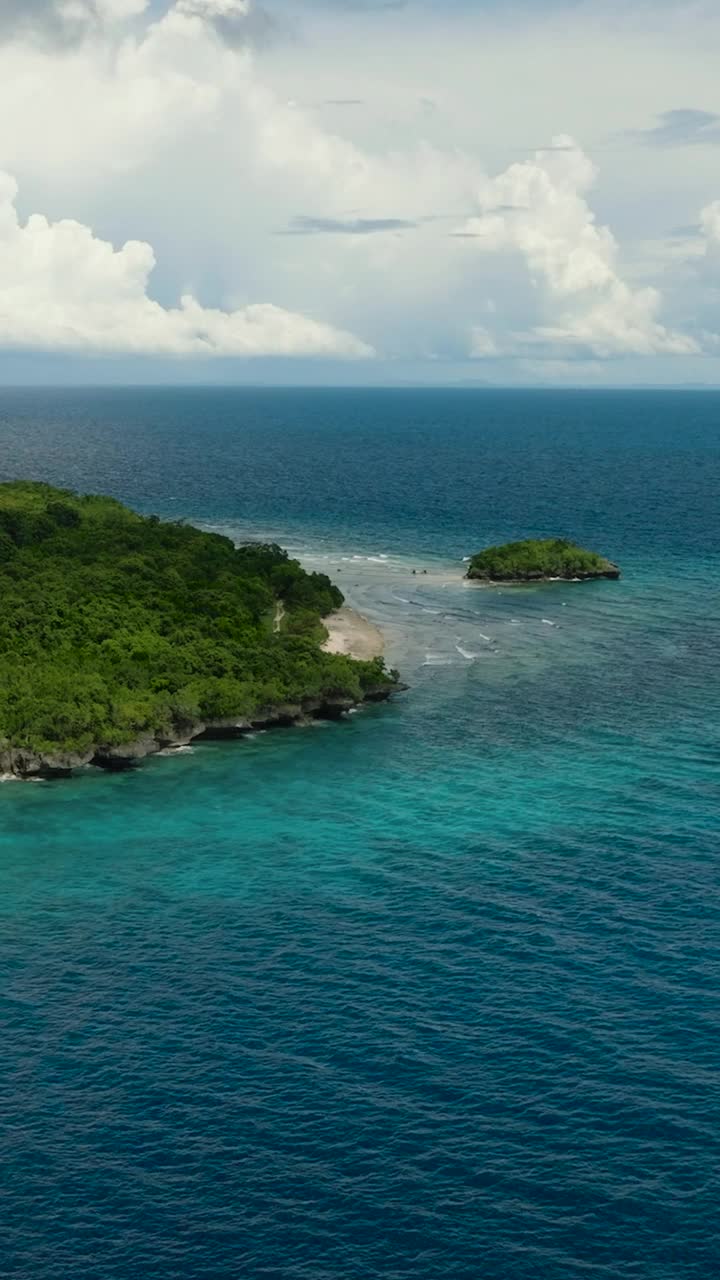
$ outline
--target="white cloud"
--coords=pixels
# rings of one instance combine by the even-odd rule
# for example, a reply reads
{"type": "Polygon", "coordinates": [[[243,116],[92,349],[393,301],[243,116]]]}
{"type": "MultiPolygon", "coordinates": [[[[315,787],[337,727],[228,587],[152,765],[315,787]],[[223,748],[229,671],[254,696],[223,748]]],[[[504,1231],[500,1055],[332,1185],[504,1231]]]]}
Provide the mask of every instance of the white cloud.
{"type": "Polygon", "coordinates": [[[110,22],[119,22],[143,14],[147,9],[149,0],[94,0],[94,8],[100,18],[110,22]]]}
{"type": "Polygon", "coordinates": [[[191,16],[196,15],[203,18],[228,18],[247,17],[251,8],[250,0],[178,0],[176,8],[179,13],[191,16]]]}
{"type": "Polygon", "coordinates": [[[700,224],[708,246],[720,247],[720,200],[715,200],[705,207],[701,213],[700,224]]]}
{"type": "Polygon", "coordinates": [[[31,38],[61,36],[80,38],[99,24],[120,23],[139,16],[147,9],[149,0],[4,0],[4,11],[0,16],[0,24],[31,38]]]}
{"type": "Polygon", "coordinates": [[[119,250],[93,235],[89,227],[67,219],[52,224],[42,215],[33,215],[22,226],[15,208],[17,185],[9,175],[0,173],[0,348],[31,348],[195,356],[313,356],[355,358],[372,356],[371,348],[349,334],[270,304],[253,304],[231,312],[204,308],[190,294],[183,297],[179,308],[164,308],[147,294],[148,280],[156,261],[150,244],[130,240],[119,250]]]}
{"type": "Polygon", "coordinates": [[[501,353],[496,340],[494,336],[483,326],[476,325],[472,327],[471,335],[470,354],[472,358],[489,358],[497,356],[501,353]]]}
{"type": "MultiPolygon", "coordinates": [[[[433,253],[419,272],[417,246],[400,251],[389,235],[365,251],[356,244],[330,247],[326,237],[301,247],[273,234],[300,216],[391,218],[409,205],[424,215],[455,199],[460,174],[470,190],[469,168],[452,157],[430,155],[425,149],[388,159],[367,154],[345,139],[323,131],[308,112],[295,109],[265,84],[253,59],[242,50],[228,49],[199,17],[174,11],[139,40],[126,41],[112,62],[102,62],[89,47],[57,62],[36,54],[24,59],[29,72],[11,96],[0,75],[0,166],[22,175],[22,188],[55,214],[68,210],[118,236],[126,225],[165,248],[158,278],[165,289],[171,272],[174,292],[222,280],[221,302],[233,306],[251,289],[297,311],[311,310],[344,328],[372,330],[374,345],[399,347],[408,340],[408,314],[434,316],[433,325],[441,327],[437,310],[425,306],[448,284],[447,254],[433,253]],[[2,131],[2,98],[17,98],[18,87],[24,92],[23,132],[2,131]],[[389,273],[394,279],[392,298],[385,297],[389,273]]],[[[437,243],[438,237],[428,224],[423,239],[437,243]]]]}
{"type": "Polygon", "coordinates": [[[699,350],[693,338],[666,328],[656,319],[663,299],[655,288],[632,289],[618,273],[618,246],[609,228],[599,227],[584,194],[595,184],[595,167],[569,136],[557,136],[550,149],[537,151],[533,159],[512,165],[498,176],[483,183],[479,193],[480,214],[467,220],[460,234],[473,238],[484,253],[514,250],[523,256],[534,283],[544,288],[548,322],[537,325],[524,340],[578,347],[601,357],[622,354],[691,354],[699,350]]]}
{"type": "MultiPolygon", "coordinates": [[[[20,209],[42,208],[57,227],[84,225],[93,245],[151,240],[160,258],[152,290],[165,307],[146,296],[151,260],[138,258],[144,319],[135,308],[135,329],[162,329],[164,343],[263,346],[273,323],[277,342],[293,343],[278,319],[321,316],[337,331],[361,333],[386,355],[401,360],[523,357],[572,361],[621,355],[672,357],[698,352],[694,334],[713,327],[709,314],[696,326],[690,277],[668,271],[663,238],[673,225],[688,224],[713,194],[701,147],[688,155],[642,146],[632,153],[627,133],[670,109],[665,59],[673,54],[673,95],[708,112],[717,76],[709,39],[688,41],[678,27],[625,20],[619,47],[616,7],[579,6],[534,18],[524,5],[522,24],[511,4],[501,22],[487,7],[425,5],[360,19],[349,7],[272,3],[277,39],[249,48],[256,20],[250,0],[177,0],[151,4],[147,22],[125,23],[146,9],[146,0],[21,0],[22,5],[87,17],[82,38],[40,46],[14,36],[0,45],[0,167],[20,178],[20,209]],[[533,154],[534,145],[563,125],[599,147],[614,137],[626,140],[603,151],[600,181],[589,159],[567,140],[533,154]],[[214,303],[200,318],[175,299],[190,295],[214,303]],[[253,298],[272,298],[280,310],[261,314],[246,305],[253,298]],[[337,235],[340,228],[373,226],[377,234],[337,235]],[[313,226],[314,236],[281,236],[283,229],[313,226]],[[358,109],[340,111],[331,101],[350,97],[358,109]],[[606,96],[610,68],[617,93],[606,96]],[[460,225],[470,239],[448,234],[460,225]],[[495,313],[482,301],[497,298],[495,313]]],[[[132,277],[130,245],[114,253],[105,246],[132,277]]]]}

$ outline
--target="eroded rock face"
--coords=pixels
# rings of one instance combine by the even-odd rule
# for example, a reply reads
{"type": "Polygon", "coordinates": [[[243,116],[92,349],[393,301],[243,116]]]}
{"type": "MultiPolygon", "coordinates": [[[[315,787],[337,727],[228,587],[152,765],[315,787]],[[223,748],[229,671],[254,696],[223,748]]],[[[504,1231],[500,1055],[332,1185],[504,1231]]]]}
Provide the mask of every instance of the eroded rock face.
{"type": "Polygon", "coordinates": [[[145,735],[131,743],[108,747],[99,747],[92,756],[91,763],[109,771],[120,771],[132,767],[147,756],[156,752],[160,749],[158,739],[153,735],[145,735]]]}
{"type": "Polygon", "coordinates": [[[174,738],[165,745],[172,747],[186,745],[191,741],[200,738],[220,740],[225,739],[236,739],[248,733],[252,728],[252,724],[248,719],[233,717],[212,720],[205,723],[197,723],[189,735],[181,738],[174,738]]]}
{"type": "Polygon", "coordinates": [[[7,748],[0,750],[0,773],[25,778],[40,777],[44,778],[69,776],[74,770],[82,767],[90,762],[93,756],[93,749],[83,753],[77,752],[37,753],[25,748],[7,748]]]}
{"type": "Polygon", "coordinates": [[[618,580],[621,576],[621,571],[619,567],[610,561],[601,569],[590,571],[578,571],[571,574],[557,574],[547,575],[537,571],[532,571],[524,573],[516,573],[511,576],[503,575],[496,576],[489,573],[485,574],[477,571],[467,573],[467,578],[471,580],[500,583],[547,582],[560,581],[573,582],[603,579],[618,580]]]}
{"type": "MultiPolygon", "coordinates": [[[[163,735],[144,735],[129,743],[111,746],[97,745],[78,753],[39,753],[0,742],[0,773],[21,778],[58,778],[70,776],[74,770],[90,764],[111,772],[117,772],[135,768],[147,757],[169,748],[182,746],[199,739],[234,739],[260,728],[290,727],[318,719],[338,720],[357,705],[357,701],[343,696],[329,696],[325,698],[306,699],[297,704],[284,704],[259,709],[252,718],[233,717],[204,721],[178,721],[163,735]]],[[[398,683],[368,689],[360,701],[379,702],[388,700],[395,692],[404,691],[408,686],[398,683]]]]}
{"type": "Polygon", "coordinates": [[[391,690],[386,686],[382,685],[366,690],[364,697],[364,702],[377,703],[387,701],[395,692],[404,692],[408,690],[410,686],[398,680],[391,690]]]}
{"type": "Polygon", "coordinates": [[[609,561],[607,567],[595,574],[586,575],[589,577],[596,577],[617,580],[621,578],[621,571],[619,566],[609,561]]]}

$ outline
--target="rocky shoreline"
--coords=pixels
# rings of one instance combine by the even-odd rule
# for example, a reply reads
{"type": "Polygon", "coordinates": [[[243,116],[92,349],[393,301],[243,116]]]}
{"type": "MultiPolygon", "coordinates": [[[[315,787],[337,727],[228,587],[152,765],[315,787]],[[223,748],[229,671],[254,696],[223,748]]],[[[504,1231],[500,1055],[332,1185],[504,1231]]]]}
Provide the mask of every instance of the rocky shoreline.
{"type": "Polygon", "coordinates": [[[502,577],[482,576],[468,572],[465,576],[467,580],[479,586],[515,586],[538,585],[561,582],[568,583],[598,580],[619,580],[621,576],[621,571],[618,566],[611,563],[607,569],[583,572],[579,572],[571,576],[559,575],[549,575],[528,573],[524,575],[510,578],[502,577]]]}
{"type": "Polygon", "coordinates": [[[176,723],[164,734],[142,736],[135,741],[117,746],[94,745],[82,752],[35,752],[29,749],[0,745],[0,777],[25,780],[38,779],[67,778],[77,769],[92,766],[111,772],[125,771],[137,767],[144,759],[162,752],[188,746],[192,741],[239,739],[257,730],[298,726],[317,720],[337,720],[361,704],[385,702],[394,694],[408,687],[398,682],[390,685],[384,684],[368,689],[360,700],[345,697],[309,698],[297,703],[261,708],[252,717],[176,723]]]}

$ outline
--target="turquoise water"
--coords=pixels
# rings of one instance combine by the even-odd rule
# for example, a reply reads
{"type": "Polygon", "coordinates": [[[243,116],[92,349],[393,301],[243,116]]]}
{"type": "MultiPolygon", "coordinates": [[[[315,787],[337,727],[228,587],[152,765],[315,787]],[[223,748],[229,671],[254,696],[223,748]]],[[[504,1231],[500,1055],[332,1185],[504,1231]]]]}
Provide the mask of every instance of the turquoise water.
{"type": "Polygon", "coordinates": [[[7,1273],[30,1280],[221,1280],[260,1276],[310,1280],[509,1280],[638,1277],[649,1280],[704,1280],[717,1272],[716,1175],[720,1146],[718,805],[720,397],[708,394],[204,391],[5,393],[0,401],[0,472],[111,492],[150,512],[188,517],[239,536],[274,536],[335,577],[350,600],[385,628],[390,655],[412,688],[391,706],[368,709],[337,725],[270,733],[236,744],[204,744],[125,776],[87,771],[71,782],[0,786],[0,902],[4,1070],[0,1076],[7,1273]],[[490,590],[462,582],[462,557],[490,540],[567,533],[621,562],[622,582],[490,590]]]}

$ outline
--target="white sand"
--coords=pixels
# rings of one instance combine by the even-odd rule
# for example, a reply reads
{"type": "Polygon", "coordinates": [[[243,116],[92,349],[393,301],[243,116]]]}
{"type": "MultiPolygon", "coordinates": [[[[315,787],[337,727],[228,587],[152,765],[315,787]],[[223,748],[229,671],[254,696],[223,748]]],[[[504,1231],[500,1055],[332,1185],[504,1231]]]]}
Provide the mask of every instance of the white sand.
{"type": "Polygon", "coordinates": [[[322,647],[328,653],[342,654],[361,660],[369,660],[382,655],[384,650],[384,640],[382,632],[364,617],[351,608],[343,607],[322,620],[329,634],[322,647]]]}

